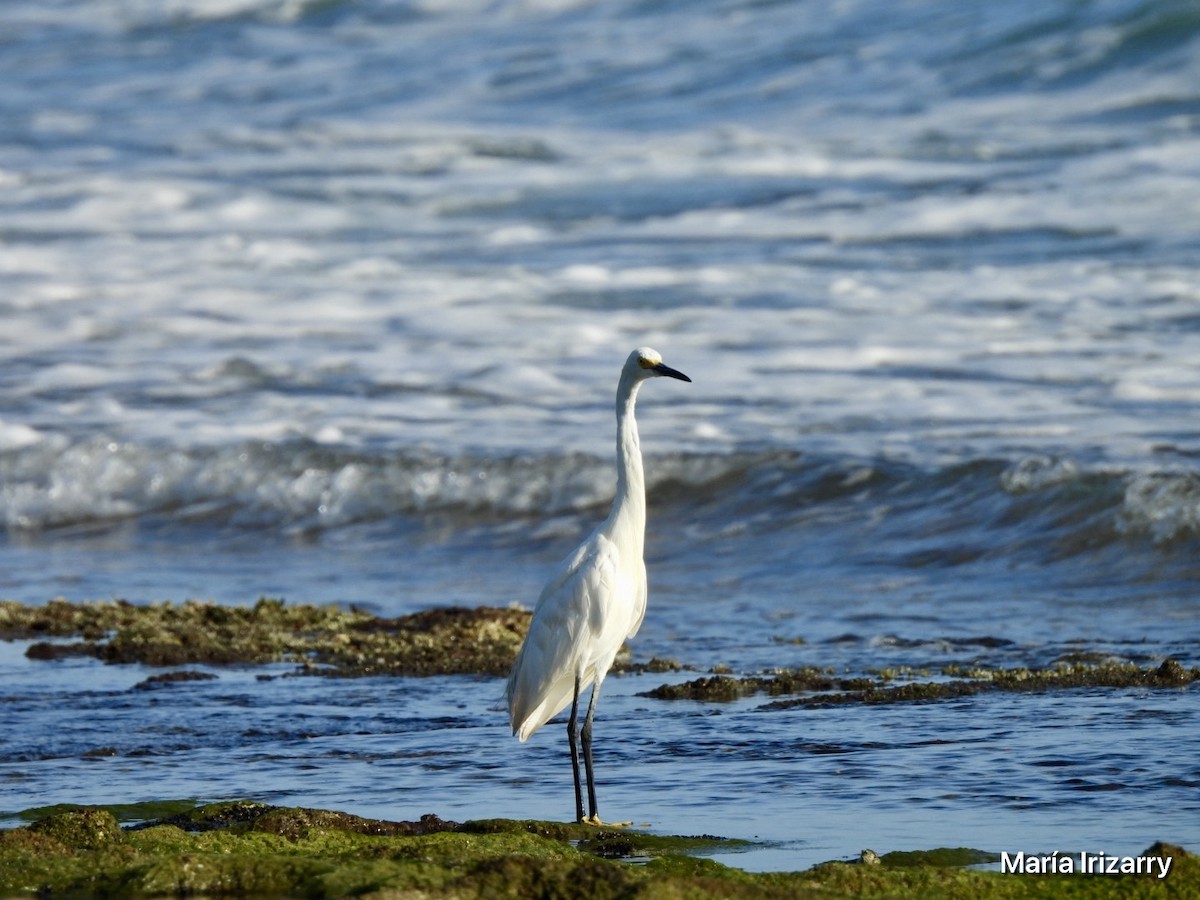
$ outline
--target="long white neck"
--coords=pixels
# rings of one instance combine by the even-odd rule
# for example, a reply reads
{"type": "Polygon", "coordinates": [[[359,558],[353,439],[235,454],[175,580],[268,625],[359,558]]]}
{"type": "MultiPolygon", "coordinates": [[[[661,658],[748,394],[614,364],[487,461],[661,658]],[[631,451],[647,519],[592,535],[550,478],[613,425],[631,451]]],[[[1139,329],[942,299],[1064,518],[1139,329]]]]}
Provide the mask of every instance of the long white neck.
{"type": "Polygon", "coordinates": [[[624,375],[619,382],[616,399],[617,437],[617,488],[612,510],[607,523],[610,533],[623,532],[636,548],[640,558],[644,541],[646,515],[645,484],[638,430],[634,413],[637,392],[641,382],[632,375],[624,375]]]}

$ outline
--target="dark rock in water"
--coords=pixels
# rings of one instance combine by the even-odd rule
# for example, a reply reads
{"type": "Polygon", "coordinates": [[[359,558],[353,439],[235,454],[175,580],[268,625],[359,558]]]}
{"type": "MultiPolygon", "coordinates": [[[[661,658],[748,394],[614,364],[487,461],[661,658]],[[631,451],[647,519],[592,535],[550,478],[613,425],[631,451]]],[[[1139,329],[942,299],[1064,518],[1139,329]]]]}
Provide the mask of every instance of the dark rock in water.
{"type": "Polygon", "coordinates": [[[94,642],[77,642],[68,644],[48,642],[37,642],[28,647],[25,654],[27,658],[34,660],[53,660],[74,657],[99,655],[98,645],[94,642]]]}
{"type": "Polygon", "coordinates": [[[800,693],[805,696],[778,700],[765,704],[762,709],[782,709],[856,703],[874,704],[935,701],[997,691],[1036,692],[1078,688],[1183,687],[1200,679],[1200,668],[1187,669],[1171,658],[1155,668],[1142,668],[1134,664],[1111,660],[1099,665],[1062,664],[1046,669],[999,669],[944,666],[942,674],[957,677],[951,681],[892,683],[893,676],[885,673],[870,677],[836,677],[820,669],[782,670],[774,674],[739,677],[719,675],[673,685],[662,685],[639,695],[657,699],[726,702],[761,692],[773,697],[800,693]]]}
{"type": "Polygon", "coordinates": [[[1196,669],[1187,670],[1177,661],[1173,659],[1167,659],[1147,678],[1154,683],[1166,686],[1183,686],[1190,683],[1200,677],[1200,672],[1196,669]]]}
{"type": "Polygon", "coordinates": [[[739,677],[723,674],[697,679],[678,685],[666,685],[644,692],[639,695],[664,700],[697,700],[711,702],[727,702],[758,693],[776,696],[804,692],[864,690],[876,684],[876,680],[865,678],[846,678],[836,677],[826,670],[810,667],[806,668],[778,670],[774,674],[739,677]]]}
{"type": "Polygon", "coordinates": [[[174,671],[151,676],[135,685],[135,689],[146,690],[166,685],[184,682],[217,680],[217,676],[211,673],[183,670],[185,671],[174,671]]]}

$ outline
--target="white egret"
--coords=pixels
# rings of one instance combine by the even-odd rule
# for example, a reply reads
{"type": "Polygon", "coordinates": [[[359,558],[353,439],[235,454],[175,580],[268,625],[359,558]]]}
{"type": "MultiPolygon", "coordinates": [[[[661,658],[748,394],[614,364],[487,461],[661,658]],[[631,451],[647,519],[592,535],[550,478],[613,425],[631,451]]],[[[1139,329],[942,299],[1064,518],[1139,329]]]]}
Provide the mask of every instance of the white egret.
{"type": "Polygon", "coordinates": [[[574,781],[577,822],[602,825],[598,815],[592,756],[592,725],[599,689],[624,641],[638,632],[646,608],[647,586],[643,552],[646,517],[645,482],[634,409],[639,386],[650,377],[667,376],[690,382],[686,375],[665,365],[660,354],[646,346],[633,351],[623,366],[616,394],[617,443],[617,484],[615,498],[609,515],[561,565],[539,596],[527,635],[508,679],[507,696],[513,734],[523,741],[571,702],[568,730],[574,781]],[[588,792],[588,815],[584,817],[579,767],[579,742],[581,738],[588,792]],[[579,695],[591,684],[593,689],[581,733],[578,728],[579,695]]]}

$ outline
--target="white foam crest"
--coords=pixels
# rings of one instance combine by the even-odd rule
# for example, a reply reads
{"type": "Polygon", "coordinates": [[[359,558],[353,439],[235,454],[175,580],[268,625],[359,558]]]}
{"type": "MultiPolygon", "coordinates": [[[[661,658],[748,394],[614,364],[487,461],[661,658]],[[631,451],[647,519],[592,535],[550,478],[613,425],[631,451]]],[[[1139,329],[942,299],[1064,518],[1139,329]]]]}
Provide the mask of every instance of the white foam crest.
{"type": "MultiPolygon", "coordinates": [[[[56,434],[0,450],[0,519],[8,529],[35,530],[154,516],[184,521],[213,519],[237,526],[317,530],[396,516],[441,514],[492,517],[556,516],[604,506],[611,500],[616,482],[611,454],[603,458],[577,453],[553,453],[545,457],[438,454],[430,451],[368,455],[306,441],[248,443],[205,450],[140,445],[99,437],[73,443],[56,434]]],[[[683,484],[694,489],[742,468],[744,460],[720,454],[664,454],[652,454],[647,461],[649,490],[664,484],[683,484]]]]}
{"type": "Polygon", "coordinates": [[[1080,471],[1078,466],[1073,460],[1043,456],[1025,457],[1011,465],[1001,473],[1000,480],[1004,489],[1011,494],[1020,494],[1034,492],[1056,485],[1073,481],[1079,477],[1080,471]]]}
{"type": "Polygon", "coordinates": [[[1200,476],[1195,471],[1176,472],[1151,472],[1137,474],[1131,478],[1126,488],[1123,507],[1118,520],[1118,528],[1126,533],[1147,534],[1157,543],[1163,544],[1184,538],[1193,538],[1200,534],[1200,476]]]}
{"type": "MultiPolygon", "coordinates": [[[[851,275],[759,263],[664,269],[596,264],[594,276],[606,290],[681,290],[684,303],[661,311],[629,305],[580,309],[554,303],[556,294],[578,283],[579,271],[453,273],[425,270],[381,283],[382,296],[334,285],[317,271],[293,295],[288,278],[276,285],[213,284],[182,292],[147,286],[95,315],[79,300],[13,318],[7,355],[35,351],[51,362],[15,388],[22,393],[90,395],[136,385],[141,394],[187,408],[143,410],[122,394],[123,419],[102,426],[122,438],[213,442],[315,436],[331,425],[353,441],[403,436],[455,450],[475,445],[536,449],[548,440],[600,455],[612,443],[608,410],[625,348],[651,343],[697,381],[692,386],[644,393],[647,448],[657,436],[795,441],[798,423],[880,420],[882,410],[915,440],[951,434],[956,420],[989,444],[978,423],[981,408],[997,423],[1025,421],[1032,435],[1050,423],[1083,424],[1070,391],[1017,389],[1020,382],[1093,383],[1093,395],[1187,400],[1189,368],[1161,361],[1162,339],[1134,323],[1157,320],[1163,329],[1189,314],[1190,294],[1135,310],[1128,297],[1170,296],[1188,283],[1184,270],[1147,272],[1094,265],[1074,272],[1069,290],[1057,266],[919,273],[858,271],[851,275]],[[1121,345],[1096,345],[1092,336],[1116,328],[1123,330],[1121,345]],[[791,298],[791,305],[755,304],[762,292],[791,298]],[[346,388],[330,364],[354,362],[346,388]],[[253,363],[250,378],[225,364],[241,357],[253,363]],[[233,391],[244,397],[237,409],[216,401],[233,391]],[[710,427],[693,429],[699,415],[710,427]]],[[[1115,435],[1133,434],[1108,409],[1088,427],[1115,435]]]]}
{"type": "Polygon", "coordinates": [[[26,448],[43,440],[44,435],[36,429],[23,423],[10,422],[0,419],[0,453],[26,448]]]}
{"type": "Polygon", "coordinates": [[[139,512],[146,495],[141,454],[131,454],[112,441],[94,440],[80,445],[64,446],[58,440],[50,445],[7,455],[0,463],[4,478],[0,492],[3,520],[9,528],[31,529],[73,523],[124,518],[139,512]]]}
{"type": "Polygon", "coordinates": [[[39,529],[157,514],[192,518],[218,515],[237,525],[273,525],[284,528],[322,528],[392,515],[461,510],[495,514],[505,511],[520,515],[538,510],[562,512],[601,502],[612,478],[595,460],[578,459],[570,466],[509,460],[454,459],[427,455],[397,459],[371,459],[322,450],[313,445],[285,446],[257,445],[207,452],[159,450],[98,438],[73,445],[54,440],[49,446],[10,449],[0,461],[2,519],[10,529],[39,529]]]}
{"type": "Polygon", "coordinates": [[[1193,406],[1200,403],[1200,360],[1181,360],[1169,363],[1158,363],[1150,362],[1135,364],[1121,371],[1116,378],[1113,390],[1114,396],[1127,400],[1140,401],[1185,403],[1193,406]]]}
{"type": "Polygon", "coordinates": [[[11,11],[5,18],[11,24],[19,24],[27,28],[53,26],[117,32],[161,26],[178,25],[182,22],[200,22],[252,16],[280,22],[293,21],[314,5],[314,0],[113,0],[113,2],[72,7],[58,4],[37,4],[18,15],[11,11]]]}

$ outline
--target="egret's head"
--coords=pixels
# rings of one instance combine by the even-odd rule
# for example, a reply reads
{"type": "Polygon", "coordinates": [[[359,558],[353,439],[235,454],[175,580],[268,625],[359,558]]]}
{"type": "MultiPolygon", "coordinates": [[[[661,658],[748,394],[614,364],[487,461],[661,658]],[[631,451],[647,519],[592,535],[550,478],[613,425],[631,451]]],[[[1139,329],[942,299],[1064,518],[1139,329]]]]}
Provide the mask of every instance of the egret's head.
{"type": "Polygon", "coordinates": [[[631,353],[625,365],[625,369],[636,375],[641,379],[658,376],[667,376],[690,382],[690,378],[684,374],[664,364],[661,355],[654,349],[647,347],[640,347],[631,353]]]}

